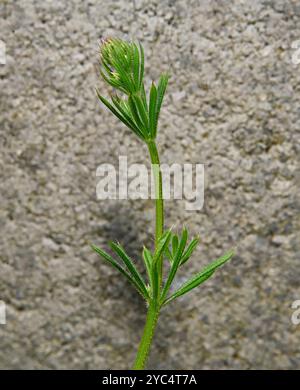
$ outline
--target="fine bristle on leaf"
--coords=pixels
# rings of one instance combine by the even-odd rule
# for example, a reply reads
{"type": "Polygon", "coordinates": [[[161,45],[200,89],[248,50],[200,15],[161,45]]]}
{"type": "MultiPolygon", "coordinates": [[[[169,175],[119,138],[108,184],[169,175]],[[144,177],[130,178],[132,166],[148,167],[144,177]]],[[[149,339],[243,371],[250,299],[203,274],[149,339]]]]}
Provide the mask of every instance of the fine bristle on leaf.
{"type": "Polygon", "coordinates": [[[194,288],[201,284],[213,275],[217,268],[218,268],[228,261],[233,257],[234,253],[232,250],[223,256],[217,259],[207,266],[201,271],[186,282],[173,294],[168,298],[163,300],[162,305],[165,305],[173,300],[178,297],[185,294],[194,288]]]}
{"type": "Polygon", "coordinates": [[[199,242],[199,238],[197,237],[192,240],[183,254],[180,262],[180,266],[181,266],[187,261],[188,261],[191,256],[193,252],[196,248],[199,242]]]}
{"type": "Polygon", "coordinates": [[[185,248],[188,236],[188,233],[186,228],[184,228],[179,243],[178,248],[177,250],[173,261],[166,281],[162,292],[161,297],[161,298],[163,302],[168,292],[173,281],[177,271],[180,264],[180,261],[185,248]]]}
{"type": "Polygon", "coordinates": [[[115,259],[114,259],[107,253],[98,247],[94,245],[91,245],[91,248],[101,257],[108,263],[114,267],[116,269],[124,276],[125,276],[128,281],[134,286],[143,297],[144,299],[148,300],[148,294],[145,294],[145,290],[141,289],[139,284],[135,281],[133,277],[120,266],[115,259]]]}
{"type": "Polygon", "coordinates": [[[129,120],[120,112],[106,99],[102,96],[100,95],[98,91],[96,91],[98,96],[98,97],[105,106],[119,119],[130,129],[134,131],[137,136],[142,139],[144,139],[142,134],[140,130],[135,125],[133,121],[129,120]]]}
{"type": "Polygon", "coordinates": [[[168,83],[169,75],[167,74],[162,74],[159,80],[157,90],[157,96],[156,115],[156,129],[159,117],[160,111],[162,104],[164,96],[168,83]]]}
{"type": "Polygon", "coordinates": [[[152,138],[155,138],[156,136],[156,127],[157,123],[156,118],[157,96],[157,91],[156,87],[154,83],[153,82],[150,90],[149,105],[149,126],[152,138]]]}
{"type": "Polygon", "coordinates": [[[144,262],[147,272],[149,283],[152,290],[153,287],[153,275],[152,270],[153,258],[151,253],[145,246],[143,249],[143,258],[144,262]]]}
{"type": "Polygon", "coordinates": [[[160,257],[161,257],[169,243],[169,241],[171,237],[171,230],[167,230],[161,237],[158,242],[156,252],[155,250],[154,259],[154,263],[156,263],[160,257]]]}
{"type": "Polygon", "coordinates": [[[112,242],[110,245],[113,250],[120,258],[124,263],[126,266],[132,277],[139,286],[141,290],[148,299],[149,297],[148,292],[146,286],[146,285],[142,277],[138,271],[130,258],[120,244],[119,244],[112,242]]]}

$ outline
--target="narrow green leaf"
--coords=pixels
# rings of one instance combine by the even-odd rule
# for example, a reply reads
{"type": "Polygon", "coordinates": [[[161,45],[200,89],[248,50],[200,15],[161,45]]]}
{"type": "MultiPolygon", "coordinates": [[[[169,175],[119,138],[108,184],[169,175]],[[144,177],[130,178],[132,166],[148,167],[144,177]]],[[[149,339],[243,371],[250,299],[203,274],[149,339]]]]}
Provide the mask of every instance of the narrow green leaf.
{"type": "Polygon", "coordinates": [[[109,101],[99,94],[98,90],[96,90],[98,97],[105,106],[119,119],[130,129],[134,131],[137,136],[143,140],[144,140],[143,136],[140,130],[138,131],[136,130],[136,126],[133,127],[131,123],[112,105],[109,101]]]}
{"type": "Polygon", "coordinates": [[[149,126],[152,138],[154,139],[156,136],[156,115],[157,95],[157,91],[156,87],[154,83],[152,83],[150,91],[149,106],[149,126]]]}
{"type": "Polygon", "coordinates": [[[144,248],[143,255],[145,264],[146,264],[147,271],[150,283],[151,290],[152,296],[153,299],[157,299],[158,295],[159,287],[159,275],[158,270],[151,253],[147,248],[144,248]]]}
{"type": "Polygon", "coordinates": [[[179,267],[182,254],[185,248],[188,236],[188,232],[187,232],[186,228],[184,228],[182,234],[178,248],[170,269],[168,276],[161,295],[161,299],[163,302],[168,292],[173,281],[178,268],[179,267]]]}
{"type": "Polygon", "coordinates": [[[125,93],[126,93],[126,90],[123,88],[121,83],[115,79],[112,78],[108,76],[101,70],[100,69],[100,73],[102,77],[107,83],[115,88],[120,90],[125,93]]]}
{"type": "Polygon", "coordinates": [[[184,285],[180,288],[173,294],[162,303],[162,307],[163,306],[169,303],[173,300],[182,295],[183,295],[188,292],[192,289],[196,287],[201,284],[209,278],[214,274],[214,270],[203,275],[202,274],[197,276],[194,281],[189,281],[185,287],[184,285]]]}
{"type": "Polygon", "coordinates": [[[160,274],[160,268],[162,263],[163,257],[162,257],[164,252],[168,245],[171,235],[171,230],[166,230],[160,238],[157,244],[157,247],[153,256],[152,266],[153,284],[153,297],[154,299],[158,299],[159,294],[160,274]]]}
{"type": "Polygon", "coordinates": [[[136,90],[139,90],[140,88],[140,55],[139,50],[136,44],[133,44],[132,47],[132,61],[133,77],[136,88],[136,90]]]}
{"type": "Polygon", "coordinates": [[[222,256],[212,262],[203,269],[202,272],[209,272],[218,268],[228,261],[233,257],[234,253],[234,251],[232,250],[230,250],[222,256]]]}
{"type": "Polygon", "coordinates": [[[153,263],[156,264],[159,259],[163,254],[165,250],[169,243],[171,236],[171,230],[167,230],[160,238],[157,245],[157,248],[154,255],[153,259],[153,263]]]}
{"type": "Polygon", "coordinates": [[[140,91],[140,95],[142,99],[143,104],[145,108],[146,113],[148,111],[147,98],[145,89],[144,84],[145,83],[142,83],[140,91]]]}
{"type": "Polygon", "coordinates": [[[156,301],[158,300],[159,292],[159,281],[160,277],[159,276],[159,272],[157,264],[153,264],[155,263],[153,261],[152,268],[152,279],[153,283],[152,292],[153,299],[156,301]]]}
{"type": "Polygon", "coordinates": [[[108,263],[110,264],[116,269],[124,276],[125,276],[130,283],[134,286],[143,297],[147,300],[148,298],[140,288],[140,287],[136,282],[131,276],[131,275],[126,272],[110,255],[101,249],[94,245],[91,245],[91,248],[108,263]]]}
{"type": "MultiPolygon", "coordinates": [[[[107,73],[107,75],[109,75],[113,72],[112,71],[110,67],[107,62],[103,60],[102,63],[103,68],[104,68],[107,73]]],[[[102,70],[99,71],[102,72],[102,70]]]]}
{"type": "Polygon", "coordinates": [[[168,245],[165,249],[165,254],[171,264],[173,261],[173,257],[169,247],[168,245]]]}
{"type": "Polygon", "coordinates": [[[178,237],[175,233],[172,238],[172,253],[174,258],[175,256],[175,255],[177,251],[179,242],[178,237]]]}
{"type": "Polygon", "coordinates": [[[132,95],[132,98],[134,102],[140,119],[142,123],[144,128],[147,130],[149,129],[148,114],[144,105],[142,99],[139,95],[132,95]]]}
{"type": "Polygon", "coordinates": [[[181,259],[180,266],[184,264],[191,256],[193,252],[197,246],[199,242],[199,238],[197,237],[191,241],[186,250],[183,254],[181,259]]]}
{"type": "Polygon", "coordinates": [[[121,84],[124,84],[125,89],[127,94],[130,93],[134,92],[132,89],[132,80],[130,80],[130,78],[127,73],[126,66],[126,64],[121,60],[125,57],[121,55],[118,55],[118,53],[115,48],[111,49],[116,53],[111,57],[111,61],[113,66],[116,70],[119,75],[122,82],[121,84]]]}
{"type": "Polygon", "coordinates": [[[111,97],[112,101],[118,110],[128,123],[128,124],[133,131],[142,139],[144,139],[144,135],[143,134],[137,126],[134,121],[134,120],[126,110],[122,106],[121,100],[118,98],[113,96],[111,97]]]}
{"type": "Polygon", "coordinates": [[[97,92],[98,97],[105,106],[117,117],[127,126],[130,127],[128,121],[119,113],[117,109],[115,109],[111,103],[105,98],[99,94],[98,90],[96,90],[97,92]]]}
{"type": "Polygon", "coordinates": [[[139,286],[145,295],[149,298],[149,295],[144,281],[142,277],[138,271],[130,258],[126,253],[122,247],[122,246],[116,243],[113,242],[109,245],[111,245],[111,247],[115,252],[121,259],[125,264],[131,275],[139,286]]]}
{"type": "Polygon", "coordinates": [[[143,82],[144,72],[144,51],[142,46],[139,42],[140,56],[140,70],[139,74],[140,88],[141,88],[143,82]]]}
{"type": "Polygon", "coordinates": [[[161,107],[166,89],[167,88],[168,80],[169,76],[166,74],[162,74],[159,80],[158,86],[157,89],[157,97],[156,116],[156,129],[157,127],[158,121],[161,107]]]}
{"type": "Polygon", "coordinates": [[[182,233],[180,241],[175,255],[175,260],[178,261],[178,258],[181,258],[187,242],[188,236],[188,232],[186,228],[184,228],[182,233]]]}
{"type": "Polygon", "coordinates": [[[218,259],[217,259],[207,266],[201,271],[186,282],[173,294],[170,297],[163,301],[163,305],[167,304],[176,298],[188,292],[202,283],[206,280],[213,275],[217,268],[218,268],[231,259],[234,255],[234,251],[230,251],[218,259]]]}
{"type": "Polygon", "coordinates": [[[152,271],[152,266],[153,260],[151,252],[145,247],[143,249],[143,258],[144,262],[147,272],[149,283],[151,288],[153,288],[152,271]]]}
{"type": "Polygon", "coordinates": [[[140,117],[134,100],[132,96],[130,95],[128,98],[128,102],[131,114],[136,124],[140,130],[141,131],[145,134],[145,139],[147,135],[147,133],[146,129],[145,129],[140,117]]]}

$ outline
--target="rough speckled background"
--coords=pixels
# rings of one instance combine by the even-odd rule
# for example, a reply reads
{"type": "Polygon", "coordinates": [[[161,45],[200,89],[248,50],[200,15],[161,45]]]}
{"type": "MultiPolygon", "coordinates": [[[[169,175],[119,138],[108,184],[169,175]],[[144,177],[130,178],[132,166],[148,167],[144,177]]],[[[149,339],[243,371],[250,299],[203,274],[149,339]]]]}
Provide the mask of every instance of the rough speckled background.
{"type": "Polygon", "coordinates": [[[300,38],[300,7],[298,1],[188,1],[118,0],[21,1],[3,0],[0,5],[0,37],[7,45],[7,65],[0,65],[1,132],[0,297],[7,305],[7,325],[0,325],[0,368],[73,368],[130,368],[144,323],[145,306],[136,293],[89,249],[89,240],[105,247],[108,240],[118,238],[135,258],[139,258],[141,247],[153,234],[153,203],[149,201],[96,201],[96,166],[104,162],[117,163],[119,155],[129,154],[129,162],[145,162],[146,149],[96,101],[94,87],[101,84],[97,76],[97,55],[99,38],[104,36],[135,37],[145,45],[147,80],[157,80],[160,72],[170,69],[171,79],[161,117],[159,141],[163,162],[204,162],[206,166],[205,208],[197,213],[186,212],[179,201],[167,203],[167,224],[186,224],[193,234],[200,233],[202,243],[190,264],[179,276],[184,279],[233,245],[238,246],[238,256],[202,287],[166,308],[161,316],[149,363],[150,368],[221,369],[276,369],[300,369],[299,327],[291,324],[292,302],[300,298],[299,231],[299,105],[300,65],[293,64],[291,43],[300,38]]]}

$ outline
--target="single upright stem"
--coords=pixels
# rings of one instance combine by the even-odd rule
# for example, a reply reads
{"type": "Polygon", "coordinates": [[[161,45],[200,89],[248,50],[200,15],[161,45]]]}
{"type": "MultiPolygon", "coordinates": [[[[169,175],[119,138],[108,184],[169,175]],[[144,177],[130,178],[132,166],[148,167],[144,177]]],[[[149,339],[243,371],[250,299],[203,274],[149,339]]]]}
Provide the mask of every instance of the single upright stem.
{"type": "MultiPolygon", "coordinates": [[[[162,176],[160,166],[160,162],[158,152],[156,145],[154,141],[149,141],[148,145],[151,161],[154,179],[155,191],[156,216],[156,222],[155,245],[156,249],[159,240],[163,233],[164,219],[163,199],[162,180],[162,176]]],[[[160,259],[160,264],[158,268],[160,272],[160,280],[162,277],[162,259],[160,259]]],[[[159,284],[161,285],[161,279],[159,284]]]]}
{"type": "MultiPolygon", "coordinates": [[[[159,299],[160,297],[162,282],[163,260],[161,257],[158,261],[159,282],[158,297],[152,297],[147,313],[146,322],[136,358],[135,363],[133,368],[137,370],[144,369],[149,353],[153,336],[159,315],[160,305],[159,299]]],[[[164,225],[163,193],[162,186],[162,176],[160,168],[160,161],[155,141],[148,141],[148,147],[150,155],[153,172],[155,188],[156,221],[155,236],[155,248],[157,248],[158,242],[163,233],[164,225]]]]}
{"type": "Polygon", "coordinates": [[[159,309],[154,302],[151,302],[148,309],[144,330],[139,347],[134,365],[133,369],[140,370],[144,369],[150,350],[152,340],[157,322],[159,313],[159,309]]]}

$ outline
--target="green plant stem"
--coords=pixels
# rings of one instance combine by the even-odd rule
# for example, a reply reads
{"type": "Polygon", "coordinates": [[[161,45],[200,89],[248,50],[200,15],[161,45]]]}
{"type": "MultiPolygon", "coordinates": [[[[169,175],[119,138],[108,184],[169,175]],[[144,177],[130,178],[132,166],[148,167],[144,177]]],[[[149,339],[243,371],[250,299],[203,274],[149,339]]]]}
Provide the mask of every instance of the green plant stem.
{"type": "Polygon", "coordinates": [[[146,321],[143,334],[140,343],[135,362],[133,369],[140,370],[144,369],[150,350],[151,344],[158,318],[159,312],[159,307],[153,302],[151,302],[147,314],[146,321]]]}
{"type": "MultiPolygon", "coordinates": [[[[156,250],[160,237],[162,236],[164,227],[164,211],[163,198],[162,179],[162,175],[160,167],[160,161],[158,151],[155,143],[156,142],[152,140],[148,142],[148,147],[151,160],[155,189],[155,196],[156,216],[155,239],[155,248],[156,250]]],[[[162,284],[163,262],[162,256],[158,261],[157,267],[159,276],[158,281],[158,285],[160,290],[162,284]]]]}
{"type": "Polygon", "coordinates": [[[154,178],[155,190],[156,215],[156,223],[155,244],[156,247],[159,239],[163,233],[164,218],[163,201],[162,178],[160,167],[160,162],[158,152],[156,145],[154,141],[148,141],[148,147],[150,155],[153,173],[154,178]]]}
{"type": "MultiPolygon", "coordinates": [[[[159,301],[162,283],[163,259],[160,258],[157,264],[159,280],[158,287],[158,297],[152,297],[148,310],[144,330],[138,350],[134,366],[133,368],[137,370],[144,369],[149,353],[153,336],[157,322],[159,314],[160,305],[159,301]]],[[[153,172],[155,188],[156,223],[155,234],[155,247],[156,249],[159,240],[163,233],[164,225],[163,193],[162,186],[162,176],[160,168],[160,160],[155,142],[151,140],[148,143],[148,147],[150,155],[153,172]]]]}

